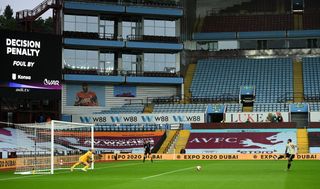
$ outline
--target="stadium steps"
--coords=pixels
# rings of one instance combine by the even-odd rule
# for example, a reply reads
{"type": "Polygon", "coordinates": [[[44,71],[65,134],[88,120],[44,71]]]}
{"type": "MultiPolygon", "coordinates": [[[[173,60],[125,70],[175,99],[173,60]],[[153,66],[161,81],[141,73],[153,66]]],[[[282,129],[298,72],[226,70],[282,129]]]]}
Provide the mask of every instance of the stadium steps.
{"type": "Polygon", "coordinates": [[[178,135],[176,143],[175,142],[174,147],[171,152],[170,150],[169,153],[174,153],[173,151],[175,148],[175,154],[180,153],[181,148],[182,149],[185,149],[185,147],[188,141],[190,135],[190,131],[188,130],[180,130],[179,135],[178,135]]]}
{"type": "Polygon", "coordinates": [[[196,22],[194,26],[194,31],[197,32],[201,32],[204,21],[204,18],[198,17],[196,20],[196,22]]]}
{"type": "Polygon", "coordinates": [[[196,64],[189,64],[188,67],[185,78],[184,79],[184,94],[187,100],[191,97],[190,89],[194,73],[195,73],[196,68],[196,64]]]}
{"type": "Polygon", "coordinates": [[[152,113],[153,112],[154,104],[147,104],[144,109],[143,113],[152,113]]]}
{"type": "Polygon", "coordinates": [[[197,28],[199,24],[200,20],[200,17],[197,17],[193,26],[193,31],[196,32],[197,32],[197,28]]]}
{"type": "Polygon", "coordinates": [[[246,112],[252,112],[253,110],[253,106],[243,106],[243,110],[241,111],[246,112]]]}
{"type": "Polygon", "coordinates": [[[298,14],[294,14],[293,16],[294,22],[294,29],[297,30],[303,30],[303,19],[302,15],[298,14]]]}
{"type": "Polygon", "coordinates": [[[163,154],[167,153],[167,152],[171,145],[174,139],[178,132],[177,130],[170,130],[167,132],[167,136],[165,140],[161,146],[157,153],[159,154],[163,154]]]}
{"type": "Polygon", "coordinates": [[[298,61],[295,61],[293,64],[293,74],[294,92],[294,101],[295,103],[299,103],[303,102],[303,73],[302,62],[298,61]]]}
{"type": "Polygon", "coordinates": [[[297,139],[298,153],[309,153],[309,147],[308,136],[308,132],[306,128],[298,128],[297,133],[297,139]]]}
{"type": "Polygon", "coordinates": [[[280,14],[280,13],[284,13],[285,11],[285,7],[283,2],[285,1],[277,1],[277,8],[276,12],[280,14]]]}

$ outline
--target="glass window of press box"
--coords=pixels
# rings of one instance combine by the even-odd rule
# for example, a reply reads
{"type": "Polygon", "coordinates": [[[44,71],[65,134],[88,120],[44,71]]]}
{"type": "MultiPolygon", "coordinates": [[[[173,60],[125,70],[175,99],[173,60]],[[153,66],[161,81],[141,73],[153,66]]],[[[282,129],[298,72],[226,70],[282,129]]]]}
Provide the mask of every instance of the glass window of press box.
{"type": "Polygon", "coordinates": [[[71,15],[64,15],[64,31],[86,32],[98,33],[98,25],[99,25],[98,21],[98,17],[94,16],[89,16],[71,15]]]}
{"type": "Polygon", "coordinates": [[[156,20],[144,20],[144,35],[157,36],[163,36],[172,37],[176,36],[176,25],[175,21],[156,20]]]}
{"type": "MultiPolygon", "coordinates": [[[[99,52],[94,50],[82,50],[68,49],[64,49],[63,52],[63,59],[64,67],[66,68],[78,70],[98,70],[100,67],[99,63],[103,61],[106,62],[110,62],[110,66],[113,67],[113,65],[114,59],[106,59],[106,55],[105,57],[104,54],[100,54],[101,58],[99,60],[99,52]]],[[[111,69],[109,68],[103,67],[103,69],[111,69]]],[[[106,67],[108,64],[106,63],[106,67]]]]}
{"type": "Polygon", "coordinates": [[[153,53],[144,53],[144,71],[151,71],[162,72],[166,72],[169,70],[174,70],[174,72],[179,71],[176,65],[176,56],[175,54],[171,54],[153,53]]]}

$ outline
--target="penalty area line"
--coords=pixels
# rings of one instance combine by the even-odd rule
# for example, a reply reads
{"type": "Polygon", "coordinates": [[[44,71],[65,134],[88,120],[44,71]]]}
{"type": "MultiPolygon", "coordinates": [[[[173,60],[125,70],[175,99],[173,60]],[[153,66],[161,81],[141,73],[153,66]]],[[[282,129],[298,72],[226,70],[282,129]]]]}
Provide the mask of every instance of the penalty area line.
{"type": "Polygon", "coordinates": [[[187,170],[194,169],[194,165],[193,167],[191,167],[180,169],[175,170],[162,173],[154,175],[141,178],[142,180],[143,178],[143,180],[157,177],[170,174],[178,172],[181,172],[187,170]]]}

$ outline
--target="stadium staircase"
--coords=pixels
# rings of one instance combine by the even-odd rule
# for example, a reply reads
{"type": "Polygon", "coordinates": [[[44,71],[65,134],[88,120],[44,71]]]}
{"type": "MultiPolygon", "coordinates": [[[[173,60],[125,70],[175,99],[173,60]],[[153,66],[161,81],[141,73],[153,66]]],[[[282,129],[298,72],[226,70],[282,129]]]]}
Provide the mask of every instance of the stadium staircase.
{"type": "Polygon", "coordinates": [[[289,1],[279,1],[275,2],[277,3],[276,7],[277,5],[276,12],[279,14],[286,14],[287,10],[287,8],[286,8],[288,5],[287,6],[288,2],[289,1]]]}
{"type": "Polygon", "coordinates": [[[168,131],[167,132],[167,136],[165,140],[161,146],[157,153],[160,154],[164,154],[168,152],[168,150],[173,142],[178,133],[178,130],[170,130],[168,131]]]}
{"type": "Polygon", "coordinates": [[[297,30],[303,30],[303,15],[301,14],[295,14],[293,15],[294,23],[294,29],[297,30]]]}
{"type": "Polygon", "coordinates": [[[252,112],[253,110],[253,106],[243,106],[243,112],[252,112]]]}
{"type": "Polygon", "coordinates": [[[34,8],[35,9],[30,10],[26,9],[21,11],[16,12],[16,18],[18,22],[24,23],[26,32],[27,31],[31,31],[32,27],[32,22],[39,18],[40,16],[50,9],[53,9],[53,15],[54,23],[57,23],[55,27],[56,33],[58,34],[60,29],[58,26],[61,21],[60,18],[59,10],[63,9],[62,8],[62,0],[44,0],[44,1],[34,8]]]}
{"type": "Polygon", "coordinates": [[[303,73],[302,62],[298,61],[295,61],[293,64],[293,72],[294,94],[294,101],[295,103],[299,103],[303,102],[303,73]]]}
{"type": "Polygon", "coordinates": [[[154,104],[147,104],[144,109],[143,113],[152,113],[153,112],[154,104]]]}
{"type": "Polygon", "coordinates": [[[277,10],[276,8],[277,13],[283,13],[285,8],[284,7],[283,3],[280,3],[283,1],[277,1],[277,7],[276,5],[277,10]]]}
{"type": "Polygon", "coordinates": [[[196,68],[196,64],[189,64],[186,74],[185,78],[184,79],[184,93],[186,100],[186,102],[190,102],[187,100],[189,100],[191,96],[190,89],[194,73],[195,73],[196,68]]]}
{"type": "Polygon", "coordinates": [[[204,23],[204,18],[198,17],[196,20],[196,22],[194,26],[194,31],[197,32],[201,32],[203,23],[204,23]]]}
{"type": "Polygon", "coordinates": [[[309,153],[309,147],[308,136],[308,132],[306,128],[298,128],[297,133],[297,139],[298,153],[309,153]]]}
{"type": "Polygon", "coordinates": [[[177,135],[177,139],[175,143],[174,145],[173,143],[173,149],[172,147],[169,151],[169,153],[176,153],[176,154],[180,153],[181,148],[182,149],[185,149],[185,147],[188,141],[188,139],[190,135],[190,131],[188,130],[180,130],[178,137],[177,135]]]}

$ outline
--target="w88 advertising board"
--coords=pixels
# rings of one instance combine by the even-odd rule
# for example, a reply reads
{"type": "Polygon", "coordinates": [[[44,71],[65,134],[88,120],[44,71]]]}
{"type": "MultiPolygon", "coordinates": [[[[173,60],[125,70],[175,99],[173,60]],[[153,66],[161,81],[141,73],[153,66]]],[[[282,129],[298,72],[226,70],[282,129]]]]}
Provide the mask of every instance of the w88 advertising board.
{"type": "Polygon", "coordinates": [[[204,123],[205,121],[205,117],[203,113],[168,113],[164,114],[103,114],[81,115],[72,115],[72,122],[84,123],[103,124],[140,124],[144,123],[144,124],[148,123],[153,124],[168,124],[191,123],[204,123]]]}
{"type": "Polygon", "coordinates": [[[62,67],[61,48],[62,50],[61,36],[46,34],[32,33],[2,30],[0,32],[0,55],[1,59],[0,80],[1,96],[19,96],[37,97],[52,96],[59,97],[61,92],[61,71],[62,67]]]}

